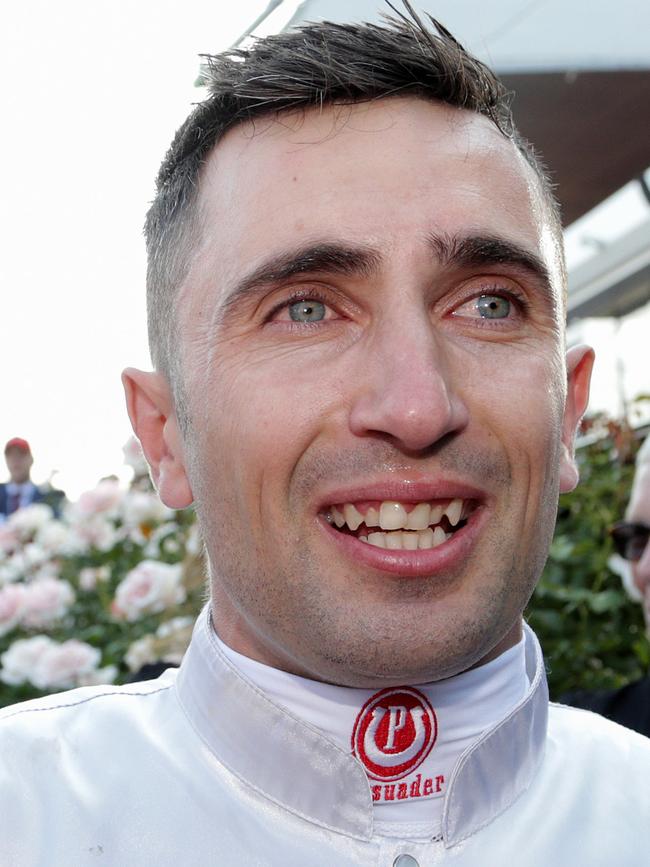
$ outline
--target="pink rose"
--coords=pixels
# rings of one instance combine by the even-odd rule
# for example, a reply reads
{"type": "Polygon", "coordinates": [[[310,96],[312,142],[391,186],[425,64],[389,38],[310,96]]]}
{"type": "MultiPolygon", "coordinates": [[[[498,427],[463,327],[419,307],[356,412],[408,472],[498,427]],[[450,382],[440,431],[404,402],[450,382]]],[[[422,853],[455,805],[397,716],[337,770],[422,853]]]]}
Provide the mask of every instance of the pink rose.
{"type": "Polygon", "coordinates": [[[147,635],[131,643],[125,655],[124,659],[127,665],[132,672],[137,671],[145,665],[158,661],[158,656],[155,639],[154,635],[147,635]]]}
{"type": "Polygon", "coordinates": [[[145,458],[139,441],[133,436],[123,445],[124,463],[132,468],[135,476],[145,475],[148,471],[148,465],[145,458]]]}
{"type": "Polygon", "coordinates": [[[20,545],[20,538],[18,528],[8,523],[0,524],[0,552],[6,555],[11,553],[20,545]]]}
{"type": "Polygon", "coordinates": [[[53,520],[53,511],[49,506],[43,503],[34,503],[16,511],[9,516],[7,523],[18,535],[21,541],[27,541],[33,538],[35,534],[47,524],[53,520]]]}
{"type": "Polygon", "coordinates": [[[105,552],[111,549],[117,541],[117,535],[113,523],[101,514],[87,517],[73,525],[63,548],[63,553],[73,555],[86,552],[93,547],[105,552]]]}
{"type": "Polygon", "coordinates": [[[126,575],[117,588],[113,608],[114,613],[132,622],[147,613],[159,612],[184,601],[186,597],[185,589],[182,584],[182,569],[180,565],[171,565],[149,560],[144,560],[126,575]]]}
{"type": "Polygon", "coordinates": [[[24,625],[31,628],[46,626],[63,617],[67,612],[75,597],[71,586],[68,582],[46,577],[34,581],[25,586],[25,612],[23,618],[24,625]]]}
{"type": "Polygon", "coordinates": [[[99,582],[107,582],[110,578],[111,572],[109,566],[106,565],[98,567],[85,567],[80,570],[78,578],[80,588],[85,591],[93,591],[99,582]]]}
{"type": "Polygon", "coordinates": [[[25,608],[25,587],[21,584],[10,584],[0,590],[0,636],[10,632],[20,621],[25,608]]]}
{"type": "Polygon", "coordinates": [[[131,490],[125,496],[121,504],[121,516],[124,523],[127,527],[134,528],[144,525],[156,524],[169,519],[173,515],[172,511],[162,503],[157,493],[135,490],[131,490]]]}
{"type": "Polygon", "coordinates": [[[100,669],[94,669],[86,673],[80,673],[77,678],[77,685],[82,686],[90,686],[108,684],[114,683],[118,673],[118,666],[110,665],[100,669]]]}
{"type": "Polygon", "coordinates": [[[26,682],[32,682],[32,677],[37,664],[41,656],[55,644],[48,636],[38,635],[28,639],[21,639],[12,643],[9,648],[0,658],[0,679],[7,684],[16,685],[26,682]]]}
{"type": "Polygon", "coordinates": [[[83,678],[87,676],[97,668],[101,658],[101,651],[73,638],[60,644],[54,644],[40,655],[31,674],[31,682],[40,689],[63,689],[73,687],[83,678]]]}
{"type": "Polygon", "coordinates": [[[106,513],[115,511],[123,495],[119,487],[118,481],[106,480],[101,482],[92,490],[82,493],[77,502],[73,507],[75,515],[82,517],[93,516],[102,513],[106,513]]]}
{"type": "Polygon", "coordinates": [[[51,554],[58,554],[64,546],[67,540],[70,530],[62,521],[57,520],[53,520],[39,529],[35,540],[43,549],[51,554]]]}

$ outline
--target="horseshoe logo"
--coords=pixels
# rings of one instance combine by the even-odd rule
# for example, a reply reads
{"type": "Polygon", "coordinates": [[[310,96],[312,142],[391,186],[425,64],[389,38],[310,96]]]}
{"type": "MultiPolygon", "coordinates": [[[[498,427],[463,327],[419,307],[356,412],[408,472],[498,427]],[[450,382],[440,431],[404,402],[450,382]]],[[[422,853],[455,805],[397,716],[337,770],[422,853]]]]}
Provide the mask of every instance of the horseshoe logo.
{"type": "Polygon", "coordinates": [[[434,710],[425,696],[414,687],[383,689],[368,700],[357,716],[352,735],[352,752],[361,761],[370,777],[383,781],[397,780],[407,775],[421,764],[430,752],[437,738],[437,720],[434,710]]]}

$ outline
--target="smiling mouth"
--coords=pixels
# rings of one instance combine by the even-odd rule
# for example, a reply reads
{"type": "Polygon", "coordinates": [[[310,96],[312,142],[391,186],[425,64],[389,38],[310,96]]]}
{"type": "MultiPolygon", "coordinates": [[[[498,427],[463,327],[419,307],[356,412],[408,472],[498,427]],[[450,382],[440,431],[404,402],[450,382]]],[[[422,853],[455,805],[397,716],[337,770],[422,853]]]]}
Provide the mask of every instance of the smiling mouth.
{"type": "Polygon", "coordinates": [[[466,525],[468,519],[477,507],[476,500],[455,498],[449,499],[410,503],[394,501],[331,504],[323,514],[325,520],[340,533],[353,536],[363,543],[380,548],[392,550],[427,550],[440,546],[466,525]]]}

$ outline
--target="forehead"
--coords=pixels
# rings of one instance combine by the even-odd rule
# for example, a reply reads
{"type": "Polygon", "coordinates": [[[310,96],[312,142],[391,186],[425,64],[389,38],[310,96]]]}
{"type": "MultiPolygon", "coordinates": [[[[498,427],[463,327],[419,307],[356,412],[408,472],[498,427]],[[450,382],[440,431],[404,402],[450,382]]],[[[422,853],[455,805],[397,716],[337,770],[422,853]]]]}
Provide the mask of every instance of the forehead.
{"type": "Polygon", "coordinates": [[[30,453],[18,447],[14,446],[6,450],[5,454],[6,458],[31,457],[30,453]]]}
{"type": "Polygon", "coordinates": [[[208,158],[200,180],[199,205],[202,239],[197,258],[208,257],[218,269],[217,280],[225,285],[269,253],[294,247],[301,241],[322,241],[332,237],[381,249],[387,258],[413,253],[428,234],[500,236],[530,250],[543,258],[560,289],[559,248],[546,218],[546,210],[536,177],[515,146],[484,117],[438,103],[407,97],[383,99],[372,103],[311,109],[241,125],[229,131],[208,158]]]}

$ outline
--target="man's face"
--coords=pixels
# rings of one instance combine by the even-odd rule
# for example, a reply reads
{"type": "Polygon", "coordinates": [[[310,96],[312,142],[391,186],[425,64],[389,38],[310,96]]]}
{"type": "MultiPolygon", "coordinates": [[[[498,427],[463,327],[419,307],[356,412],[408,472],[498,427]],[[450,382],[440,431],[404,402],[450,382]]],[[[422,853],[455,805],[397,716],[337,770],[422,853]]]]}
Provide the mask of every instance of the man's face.
{"type": "MultiPolygon", "coordinates": [[[[326,109],[232,129],[212,153],[200,181],[201,239],[180,296],[179,321],[190,426],[185,447],[188,474],[211,564],[213,618],[219,635],[234,649],[272,665],[334,683],[365,686],[423,682],[449,676],[493,655],[518,639],[521,614],[542,568],[553,528],[565,450],[562,443],[566,382],[557,250],[532,173],[513,147],[485,118],[410,97],[351,107],[326,109]],[[349,522],[337,528],[340,512],[349,522]]],[[[569,419],[563,441],[570,442],[575,420],[569,419]]]]}
{"type": "Polygon", "coordinates": [[[30,475],[30,471],[33,461],[31,453],[21,448],[12,446],[5,453],[5,458],[11,481],[17,484],[22,484],[29,480],[30,475]]]}
{"type": "MultiPolygon", "coordinates": [[[[650,463],[643,463],[636,471],[632,493],[626,513],[626,520],[650,526],[650,463]]],[[[640,559],[630,564],[634,583],[643,597],[643,605],[647,624],[650,629],[650,543],[648,543],[640,559]]]]}

